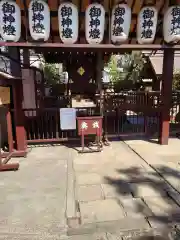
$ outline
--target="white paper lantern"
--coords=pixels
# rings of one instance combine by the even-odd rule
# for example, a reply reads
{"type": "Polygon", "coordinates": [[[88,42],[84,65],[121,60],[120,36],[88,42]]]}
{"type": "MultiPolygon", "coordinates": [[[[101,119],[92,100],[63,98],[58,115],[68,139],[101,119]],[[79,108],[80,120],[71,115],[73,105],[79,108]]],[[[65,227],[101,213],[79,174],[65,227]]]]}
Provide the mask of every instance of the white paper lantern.
{"type": "Polygon", "coordinates": [[[86,10],[85,19],[85,28],[86,39],[89,44],[97,44],[101,43],[104,37],[105,18],[105,11],[103,6],[102,5],[97,3],[92,3],[94,4],[90,4],[86,10]]]}
{"type": "Polygon", "coordinates": [[[49,39],[50,31],[50,12],[48,4],[45,1],[41,0],[32,0],[29,5],[29,26],[31,37],[35,40],[41,40],[46,41],[49,39]]]}
{"type": "Polygon", "coordinates": [[[115,5],[112,11],[111,24],[111,41],[114,43],[121,43],[127,40],[129,35],[130,28],[131,22],[131,10],[127,4],[118,4],[116,5],[115,5]]]}
{"type": "Polygon", "coordinates": [[[168,9],[164,15],[163,30],[164,39],[167,43],[174,42],[174,43],[180,41],[180,10],[180,6],[173,6],[169,8],[168,9]]]}
{"type": "Polygon", "coordinates": [[[155,7],[147,6],[143,8],[142,8],[138,16],[137,29],[137,39],[138,43],[143,44],[148,44],[153,43],[155,37],[157,25],[158,16],[158,12],[156,8],[155,7]]]}
{"type": "Polygon", "coordinates": [[[4,40],[5,41],[11,41],[16,42],[20,39],[21,33],[21,14],[19,6],[13,1],[1,1],[0,4],[0,34],[4,40]]]}
{"type": "Polygon", "coordinates": [[[78,10],[76,6],[74,4],[70,3],[62,3],[59,7],[58,13],[59,27],[59,31],[60,37],[63,43],[75,43],[78,39],[78,31],[79,25],[78,14],[78,10]]]}

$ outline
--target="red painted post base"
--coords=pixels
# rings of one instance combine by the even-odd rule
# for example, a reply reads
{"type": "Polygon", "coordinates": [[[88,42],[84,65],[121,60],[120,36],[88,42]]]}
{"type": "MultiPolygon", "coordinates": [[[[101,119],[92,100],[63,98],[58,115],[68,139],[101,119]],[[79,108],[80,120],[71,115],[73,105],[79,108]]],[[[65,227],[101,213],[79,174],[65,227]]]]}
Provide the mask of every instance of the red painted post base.
{"type": "Polygon", "coordinates": [[[19,168],[19,163],[15,163],[9,164],[10,163],[6,164],[1,164],[0,167],[0,172],[3,171],[17,171],[19,168]]]}
{"type": "Polygon", "coordinates": [[[27,151],[12,151],[14,152],[5,153],[1,153],[0,151],[0,172],[3,171],[17,171],[19,168],[19,163],[8,163],[12,157],[26,157],[27,155],[27,151]]]}
{"type": "Polygon", "coordinates": [[[12,156],[12,153],[7,154],[6,158],[4,160],[2,157],[1,150],[0,153],[0,171],[7,171],[14,170],[14,171],[19,169],[19,163],[13,163],[11,164],[7,162],[11,159],[12,156]]]}
{"type": "Polygon", "coordinates": [[[160,126],[160,130],[159,141],[158,141],[160,145],[168,145],[169,139],[169,130],[170,126],[169,119],[169,112],[165,113],[167,114],[162,114],[161,118],[159,119],[161,119],[160,126]]]}
{"type": "Polygon", "coordinates": [[[169,142],[167,138],[162,138],[159,140],[159,144],[162,145],[168,145],[168,141],[169,142]]]}

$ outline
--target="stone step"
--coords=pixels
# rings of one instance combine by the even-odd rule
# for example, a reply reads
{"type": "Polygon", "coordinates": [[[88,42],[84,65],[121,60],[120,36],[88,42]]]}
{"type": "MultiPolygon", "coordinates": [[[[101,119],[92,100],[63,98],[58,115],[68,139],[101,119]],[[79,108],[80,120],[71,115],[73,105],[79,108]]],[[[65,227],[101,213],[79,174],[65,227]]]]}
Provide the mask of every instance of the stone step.
{"type": "Polygon", "coordinates": [[[87,234],[93,234],[99,232],[117,232],[117,231],[123,234],[124,234],[129,231],[133,232],[137,232],[142,231],[140,232],[146,231],[144,232],[152,230],[148,222],[145,218],[139,218],[125,217],[120,220],[112,221],[101,222],[97,222],[79,225],[79,227],[73,228],[68,228],[67,231],[68,236],[78,235],[87,234]]]}

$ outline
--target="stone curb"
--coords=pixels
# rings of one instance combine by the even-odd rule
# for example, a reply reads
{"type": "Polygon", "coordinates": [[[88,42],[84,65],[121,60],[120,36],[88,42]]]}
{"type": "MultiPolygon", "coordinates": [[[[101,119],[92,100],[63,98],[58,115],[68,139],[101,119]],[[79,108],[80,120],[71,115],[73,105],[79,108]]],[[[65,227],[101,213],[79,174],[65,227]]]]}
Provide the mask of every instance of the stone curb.
{"type": "Polygon", "coordinates": [[[70,152],[70,155],[67,162],[67,185],[66,202],[66,214],[67,224],[69,228],[71,228],[78,227],[80,223],[80,217],[78,213],[76,198],[75,187],[75,173],[73,165],[73,157],[70,152]]]}

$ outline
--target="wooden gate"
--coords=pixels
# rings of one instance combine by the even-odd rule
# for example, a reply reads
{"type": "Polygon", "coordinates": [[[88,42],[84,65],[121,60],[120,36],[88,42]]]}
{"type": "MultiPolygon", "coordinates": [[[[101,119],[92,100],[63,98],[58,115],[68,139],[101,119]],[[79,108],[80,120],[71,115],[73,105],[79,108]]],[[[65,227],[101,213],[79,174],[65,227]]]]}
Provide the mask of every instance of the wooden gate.
{"type": "Polygon", "coordinates": [[[158,132],[159,125],[160,109],[160,92],[146,92],[134,91],[136,92],[130,91],[123,92],[117,93],[106,93],[103,95],[104,117],[104,129],[108,137],[109,136],[115,136],[139,134],[142,135],[147,134],[151,135],[158,132]]]}
{"type": "Polygon", "coordinates": [[[95,93],[96,92],[96,88],[95,61],[95,55],[83,54],[74,54],[67,63],[67,67],[69,75],[69,87],[71,94],[72,98],[73,97],[77,95],[80,95],[81,99],[86,98],[92,97],[95,93]]]}
{"type": "MultiPolygon", "coordinates": [[[[77,117],[86,116],[94,116],[103,114],[103,128],[107,137],[115,136],[139,134],[151,134],[158,132],[160,108],[160,93],[158,92],[122,91],[118,93],[110,93],[105,90],[103,94],[103,88],[98,90],[98,83],[96,80],[96,54],[87,54],[73,53],[67,56],[66,69],[69,75],[69,81],[67,87],[67,91],[60,94],[56,91],[54,91],[55,95],[50,97],[58,101],[53,100],[55,104],[46,106],[44,101],[43,107],[35,109],[24,109],[26,116],[26,127],[28,142],[41,142],[58,141],[78,138],[77,131],[62,131],[60,128],[60,115],[59,108],[64,107],[72,107],[77,109],[77,117]],[[103,106],[102,111],[100,111],[100,106],[103,106]]],[[[63,87],[57,86],[53,87],[58,90],[63,87]]]]}

